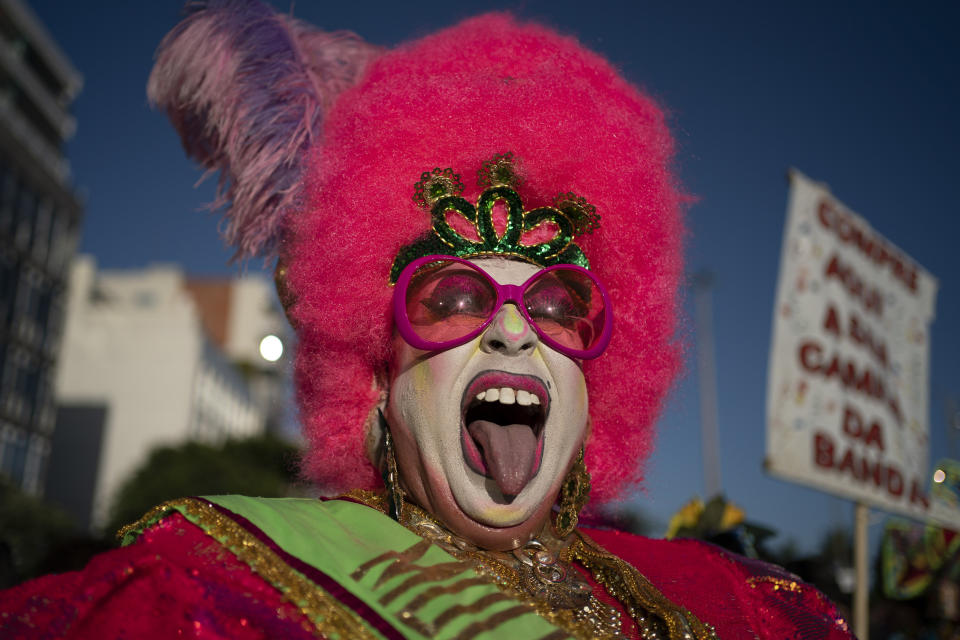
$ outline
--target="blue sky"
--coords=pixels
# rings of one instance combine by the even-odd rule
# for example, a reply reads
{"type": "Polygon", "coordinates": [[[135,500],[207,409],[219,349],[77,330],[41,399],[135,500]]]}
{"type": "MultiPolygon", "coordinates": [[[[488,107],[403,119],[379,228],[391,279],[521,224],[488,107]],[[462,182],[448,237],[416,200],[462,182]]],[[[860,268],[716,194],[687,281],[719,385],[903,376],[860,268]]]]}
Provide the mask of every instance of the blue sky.
{"type": "MultiPolygon", "coordinates": [[[[850,503],[767,477],[762,471],[765,390],[773,301],[787,194],[786,171],[792,166],[831,186],[833,193],[937,277],[940,285],[932,341],[930,407],[931,461],[948,453],[945,406],[949,396],[960,398],[960,255],[956,240],[960,225],[954,189],[960,174],[957,64],[960,54],[952,29],[960,16],[956,3],[813,2],[806,5],[762,2],[583,2],[335,3],[300,0],[293,13],[325,29],[352,29],[376,44],[392,45],[490,8],[509,9],[573,34],[605,56],[667,107],[678,145],[678,170],[687,189],[699,198],[689,215],[689,271],[710,270],[716,279],[713,294],[723,477],[726,493],[749,514],[810,549],[828,526],[853,523],[850,503]]],[[[216,236],[217,220],[199,209],[212,198],[212,184],[193,187],[200,175],[183,156],[177,137],[161,114],[149,111],[143,91],[156,45],[178,18],[179,2],[71,2],[36,0],[30,4],[86,80],[74,107],[79,130],[68,146],[77,184],[86,195],[86,216],[82,248],[107,268],[141,267],[154,262],[178,263],[193,274],[226,274],[231,253],[216,236]]],[[[662,417],[659,449],[650,461],[646,493],[635,499],[661,525],[689,497],[702,491],[692,304],[688,304],[689,368],[662,417]]]]}

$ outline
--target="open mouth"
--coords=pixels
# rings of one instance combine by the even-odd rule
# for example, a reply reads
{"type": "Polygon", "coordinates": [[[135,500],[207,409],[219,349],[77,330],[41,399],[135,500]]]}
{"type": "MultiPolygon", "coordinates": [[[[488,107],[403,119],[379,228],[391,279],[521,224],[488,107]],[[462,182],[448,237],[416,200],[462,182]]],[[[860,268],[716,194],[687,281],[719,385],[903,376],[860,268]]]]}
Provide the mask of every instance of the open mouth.
{"type": "Polygon", "coordinates": [[[549,410],[549,395],[543,382],[537,377],[496,371],[483,371],[467,387],[461,403],[462,410],[461,437],[465,461],[472,470],[494,481],[504,496],[510,498],[519,494],[537,473],[542,458],[544,427],[549,410]]]}

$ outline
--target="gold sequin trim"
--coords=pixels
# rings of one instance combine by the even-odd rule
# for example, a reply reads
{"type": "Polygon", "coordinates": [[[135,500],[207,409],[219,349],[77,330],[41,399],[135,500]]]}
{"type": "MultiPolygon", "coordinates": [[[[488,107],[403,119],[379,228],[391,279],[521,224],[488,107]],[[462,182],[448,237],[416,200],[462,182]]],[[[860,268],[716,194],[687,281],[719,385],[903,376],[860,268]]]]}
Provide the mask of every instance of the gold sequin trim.
{"type": "Polygon", "coordinates": [[[117,534],[121,540],[146,528],[173,511],[180,511],[207,534],[219,541],[258,575],[277,589],[285,599],[299,609],[314,625],[317,636],[329,638],[355,638],[363,640],[377,640],[378,636],[369,629],[357,614],[343,605],[323,589],[289,566],[270,548],[245,529],[205,501],[194,499],[180,499],[160,504],[135,523],[123,527],[117,534]]]}
{"type": "MultiPolygon", "coordinates": [[[[518,244],[523,247],[536,246],[538,245],[527,245],[522,242],[524,236],[533,232],[545,224],[553,224],[558,227],[556,220],[550,219],[545,219],[536,223],[530,227],[522,230],[521,238],[518,240],[518,244]]],[[[552,257],[558,255],[567,249],[574,241],[572,237],[561,249],[550,254],[546,257],[552,257]]],[[[564,213],[552,207],[541,207],[544,209],[548,209],[561,216],[568,217],[564,213]]],[[[528,259],[526,260],[532,263],[532,260],[528,259]]],[[[551,240],[557,236],[556,233],[551,240]]]]}
{"type": "Polygon", "coordinates": [[[527,256],[517,253],[509,252],[477,251],[458,256],[465,259],[474,258],[494,257],[495,258],[513,258],[535,266],[540,266],[535,260],[527,256]]]}
{"type": "MultiPolygon", "coordinates": [[[[799,594],[803,594],[808,591],[804,583],[774,576],[753,576],[746,579],[747,584],[752,588],[756,589],[761,584],[771,584],[774,591],[782,590],[799,594]]],[[[833,608],[833,604],[818,590],[813,588],[813,592],[821,605],[827,608],[833,608]]],[[[848,631],[849,629],[846,619],[838,615],[832,619],[835,626],[841,630],[848,631]]]]}
{"type": "MultiPolygon", "coordinates": [[[[545,219],[526,229],[522,229],[521,236],[516,243],[523,247],[535,247],[546,243],[540,243],[532,245],[527,245],[522,243],[523,236],[534,231],[534,230],[547,223],[553,223],[558,229],[557,233],[546,242],[550,242],[563,234],[556,219],[545,219]]],[[[547,260],[552,259],[566,251],[575,242],[575,236],[571,235],[566,241],[564,245],[557,250],[543,256],[541,258],[547,260]]],[[[548,210],[554,213],[558,216],[562,216],[569,221],[570,219],[567,214],[553,207],[541,207],[539,209],[548,210]]],[[[571,226],[573,225],[571,220],[571,226]]]]}
{"type": "Polygon", "coordinates": [[[688,610],[671,602],[633,566],[607,551],[578,529],[576,541],[568,548],[571,559],[579,561],[592,572],[596,580],[614,597],[623,604],[637,624],[643,634],[657,635],[651,627],[650,620],[641,614],[646,611],[660,619],[667,628],[667,636],[672,640],[678,640],[694,638],[698,640],[718,640],[715,631],[710,625],[702,623],[688,610]]]}
{"type": "Polygon", "coordinates": [[[773,585],[773,590],[778,590],[782,589],[797,593],[803,593],[804,589],[802,585],[796,581],[780,578],[773,576],[755,576],[747,579],[748,586],[756,588],[758,584],[765,583],[773,585]]]}
{"type": "MultiPolygon", "coordinates": [[[[494,258],[512,258],[542,268],[540,264],[531,258],[518,253],[485,251],[476,251],[456,256],[464,259],[485,258],[491,257],[494,258]]],[[[358,489],[344,494],[344,497],[349,497],[358,492],[367,491],[358,489]]],[[[396,284],[395,279],[388,279],[388,287],[395,287],[396,284]]],[[[443,254],[437,254],[442,256],[443,254]]]]}

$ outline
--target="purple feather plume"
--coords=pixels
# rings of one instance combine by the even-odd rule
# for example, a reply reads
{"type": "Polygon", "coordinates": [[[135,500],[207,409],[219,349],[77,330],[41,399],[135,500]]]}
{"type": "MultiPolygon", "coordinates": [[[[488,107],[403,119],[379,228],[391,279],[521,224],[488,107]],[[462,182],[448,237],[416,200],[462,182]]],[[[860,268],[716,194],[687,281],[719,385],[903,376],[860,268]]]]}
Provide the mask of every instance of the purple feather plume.
{"type": "Polygon", "coordinates": [[[180,135],[187,154],[211,171],[220,170],[218,193],[214,208],[227,207],[223,237],[236,248],[236,258],[274,254],[285,215],[299,207],[303,172],[310,146],[318,141],[323,115],[340,93],[356,83],[368,63],[381,51],[351,33],[325,33],[252,0],[216,0],[188,4],[189,14],[160,43],[147,91],[151,103],[165,110],[180,135]]]}

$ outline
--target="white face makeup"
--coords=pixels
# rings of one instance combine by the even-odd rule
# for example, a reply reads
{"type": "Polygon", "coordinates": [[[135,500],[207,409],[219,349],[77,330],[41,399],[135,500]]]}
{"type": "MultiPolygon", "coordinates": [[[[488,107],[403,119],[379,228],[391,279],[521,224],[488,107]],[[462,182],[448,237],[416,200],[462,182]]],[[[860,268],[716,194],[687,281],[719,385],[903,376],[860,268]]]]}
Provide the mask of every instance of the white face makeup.
{"type": "MultiPolygon", "coordinates": [[[[394,341],[394,359],[387,412],[396,444],[400,474],[411,497],[456,532],[488,548],[508,548],[520,545],[536,533],[548,515],[566,471],[583,441],[588,422],[586,385],[579,363],[545,346],[512,303],[503,306],[489,327],[473,341],[442,352],[426,352],[412,348],[398,336],[394,341]]],[[[487,258],[473,261],[501,284],[521,284],[539,269],[535,266],[514,260],[487,258]]]]}

